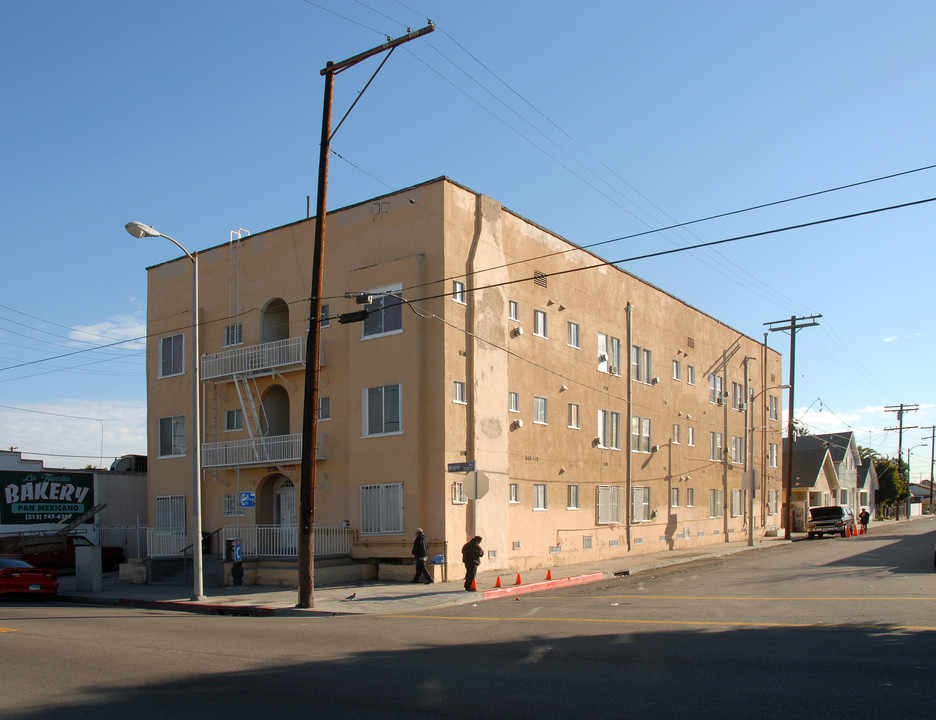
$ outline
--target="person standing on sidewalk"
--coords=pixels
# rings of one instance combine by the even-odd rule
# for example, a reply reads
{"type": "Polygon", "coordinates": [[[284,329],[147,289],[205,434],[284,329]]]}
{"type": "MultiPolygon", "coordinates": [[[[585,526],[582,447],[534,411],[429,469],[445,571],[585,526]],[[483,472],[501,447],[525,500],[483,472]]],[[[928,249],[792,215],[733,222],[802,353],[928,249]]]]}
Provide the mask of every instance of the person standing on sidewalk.
{"type": "Polygon", "coordinates": [[[427,585],[434,582],[426,567],[426,562],[428,558],[428,540],[424,534],[422,528],[417,528],[412,550],[416,563],[416,573],[412,582],[416,583],[424,580],[427,585]]]}
{"type": "Polygon", "coordinates": [[[480,545],[482,538],[479,536],[475,536],[467,543],[462,547],[462,557],[466,570],[466,574],[464,586],[466,591],[471,591],[477,589],[474,587],[476,574],[484,553],[480,545]]]}
{"type": "Polygon", "coordinates": [[[867,509],[863,509],[858,515],[858,520],[860,524],[862,530],[864,534],[867,534],[868,524],[870,519],[870,515],[867,509]]]}

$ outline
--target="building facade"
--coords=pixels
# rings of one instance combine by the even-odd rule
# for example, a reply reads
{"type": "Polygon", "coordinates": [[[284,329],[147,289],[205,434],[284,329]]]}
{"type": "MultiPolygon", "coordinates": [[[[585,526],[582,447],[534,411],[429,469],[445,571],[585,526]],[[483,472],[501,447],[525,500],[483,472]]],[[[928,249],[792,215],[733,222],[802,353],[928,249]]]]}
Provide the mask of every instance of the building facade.
{"type": "MultiPolygon", "coordinates": [[[[415,527],[425,528],[432,550],[458,563],[461,545],[476,533],[484,538],[485,568],[522,570],[746,537],[751,505],[755,535],[776,531],[781,519],[781,361],[779,353],[452,180],[442,178],[328,213],[321,336],[315,500],[315,526],[349,530],[348,554],[360,561],[407,560],[415,527]],[[361,308],[368,312],[361,323],[340,322],[361,308]],[[754,475],[754,496],[744,485],[754,475]]],[[[243,538],[249,555],[294,557],[306,344],[315,219],[307,219],[199,252],[204,531],[243,538]]],[[[191,510],[191,262],[183,258],[149,268],[147,358],[150,519],[167,535],[187,529],[191,510]]]]}

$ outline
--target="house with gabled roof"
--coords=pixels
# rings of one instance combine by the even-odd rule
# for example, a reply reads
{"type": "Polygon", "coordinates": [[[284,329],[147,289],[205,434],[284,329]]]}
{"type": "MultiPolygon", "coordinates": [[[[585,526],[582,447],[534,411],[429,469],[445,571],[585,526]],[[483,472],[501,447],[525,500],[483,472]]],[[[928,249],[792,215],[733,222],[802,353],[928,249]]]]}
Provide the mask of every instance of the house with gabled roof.
{"type": "MultiPolygon", "coordinates": [[[[836,499],[840,496],[840,486],[835,464],[829,449],[821,444],[803,443],[796,441],[793,446],[791,472],[791,500],[794,511],[793,531],[805,532],[809,508],[839,504],[836,499]]],[[[788,440],[784,438],[784,449],[788,440]]]]}
{"type": "Polygon", "coordinates": [[[864,458],[859,467],[857,473],[858,510],[867,509],[872,518],[876,516],[876,493],[880,487],[878,478],[874,463],[872,458],[864,458]]]}
{"type": "Polygon", "coordinates": [[[856,515],[860,510],[858,491],[858,469],[862,463],[855,436],[851,430],[846,432],[808,435],[797,438],[794,447],[794,452],[799,448],[804,450],[808,449],[827,448],[834,464],[838,482],[838,490],[832,502],[823,504],[833,504],[849,506],[856,515]]]}

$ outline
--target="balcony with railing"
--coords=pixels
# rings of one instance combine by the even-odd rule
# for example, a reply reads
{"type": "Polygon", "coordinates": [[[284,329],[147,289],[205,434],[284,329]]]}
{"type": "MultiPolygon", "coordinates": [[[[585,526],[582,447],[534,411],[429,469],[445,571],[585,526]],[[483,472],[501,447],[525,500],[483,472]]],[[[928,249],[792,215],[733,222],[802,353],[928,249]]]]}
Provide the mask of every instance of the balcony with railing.
{"type": "Polygon", "coordinates": [[[209,468],[260,465],[268,465],[298,462],[301,457],[302,433],[295,434],[249,438],[235,441],[208,443],[202,444],[202,467],[209,468]]]}
{"type": "Polygon", "coordinates": [[[221,379],[244,374],[254,375],[300,368],[304,366],[305,356],[305,340],[299,336],[247,347],[229,348],[217,353],[202,355],[201,376],[203,380],[221,379]]]}

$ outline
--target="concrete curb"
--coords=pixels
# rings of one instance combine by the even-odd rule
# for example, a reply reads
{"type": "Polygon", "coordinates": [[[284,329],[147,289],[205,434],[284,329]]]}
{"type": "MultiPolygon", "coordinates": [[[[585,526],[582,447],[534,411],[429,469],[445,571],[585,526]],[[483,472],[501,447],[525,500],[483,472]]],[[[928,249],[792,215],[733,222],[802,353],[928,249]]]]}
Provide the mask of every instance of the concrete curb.
{"type": "Polygon", "coordinates": [[[538,592],[543,590],[566,587],[600,581],[606,578],[606,574],[602,572],[589,574],[511,586],[481,592],[481,598],[486,600],[501,597],[538,592]]]}

